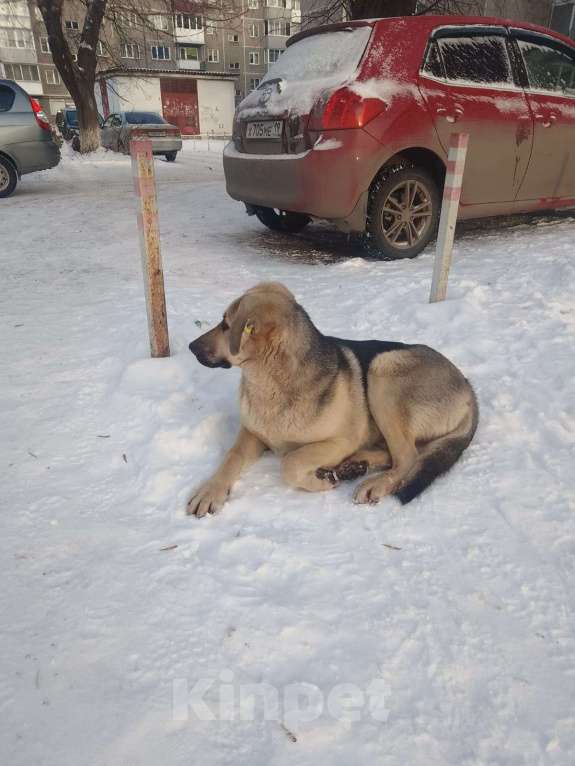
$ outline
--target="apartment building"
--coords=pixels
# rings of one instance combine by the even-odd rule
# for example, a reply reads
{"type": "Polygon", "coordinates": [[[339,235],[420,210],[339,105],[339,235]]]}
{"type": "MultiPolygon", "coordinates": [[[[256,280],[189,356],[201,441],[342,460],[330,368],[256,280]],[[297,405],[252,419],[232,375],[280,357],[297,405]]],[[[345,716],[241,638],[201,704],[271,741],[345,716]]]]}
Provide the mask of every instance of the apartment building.
{"type": "Polygon", "coordinates": [[[39,100],[47,113],[53,113],[63,106],[69,96],[53,63],[44,26],[35,3],[30,3],[25,0],[0,0],[0,76],[17,81],[29,94],[39,100]]]}
{"type": "MultiPolygon", "coordinates": [[[[143,74],[156,72],[197,73],[198,78],[227,75],[233,78],[236,103],[258,85],[270,66],[281,55],[289,36],[300,30],[301,21],[300,0],[206,0],[198,5],[204,15],[178,12],[177,0],[148,0],[141,4],[130,2],[131,12],[120,7],[114,12],[112,3],[108,7],[109,19],[104,22],[97,52],[99,72],[137,71],[143,74]]],[[[52,116],[71,99],[53,63],[47,33],[35,0],[0,0],[0,75],[15,80],[40,101],[47,114],[52,116]]],[[[86,8],[80,0],[65,0],[63,19],[65,31],[73,48],[78,44],[86,8]]]]}
{"type": "MultiPolygon", "coordinates": [[[[432,13],[449,13],[452,7],[455,14],[464,12],[470,15],[491,16],[514,19],[542,25],[549,25],[551,17],[553,0],[459,0],[451,3],[447,0],[443,0],[442,4],[434,5],[432,13]]],[[[307,28],[325,22],[326,14],[330,13],[330,18],[335,21],[344,16],[345,2],[339,5],[331,0],[302,0],[302,27],[307,28]]],[[[421,12],[423,8],[430,5],[429,0],[406,0],[404,12],[421,12]]],[[[569,3],[574,4],[575,0],[554,0],[558,3],[569,3]]]]}
{"type": "Polygon", "coordinates": [[[550,24],[551,28],[575,39],[575,0],[554,0],[553,4],[551,20],[550,24]]]}
{"type": "Polygon", "coordinates": [[[207,71],[221,69],[236,76],[236,101],[240,100],[248,93],[257,87],[270,67],[280,56],[285,49],[287,38],[301,30],[301,20],[300,0],[237,0],[234,4],[237,13],[223,24],[216,13],[206,15],[204,27],[205,47],[203,54],[207,71]]]}

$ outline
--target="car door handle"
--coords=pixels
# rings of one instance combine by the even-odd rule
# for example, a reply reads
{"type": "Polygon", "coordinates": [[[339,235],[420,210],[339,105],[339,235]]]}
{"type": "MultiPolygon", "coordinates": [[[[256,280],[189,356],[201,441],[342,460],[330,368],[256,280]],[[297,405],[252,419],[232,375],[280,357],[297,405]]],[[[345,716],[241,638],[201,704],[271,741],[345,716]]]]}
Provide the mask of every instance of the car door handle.
{"type": "Polygon", "coordinates": [[[458,106],[454,106],[453,110],[451,111],[443,107],[439,107],[435,110],[437,115],[444,116],[446,120],[450,123],[455,123],[464,113],[463,107],[458,106]]]}
{"type": "Polygon", "coordinates": [[[538,113],[535,116],[535,120],[541,122],[544,128],[548,128],[552,126],[556,121],[558,117],[554,114],[545,115],[538,113]]]}

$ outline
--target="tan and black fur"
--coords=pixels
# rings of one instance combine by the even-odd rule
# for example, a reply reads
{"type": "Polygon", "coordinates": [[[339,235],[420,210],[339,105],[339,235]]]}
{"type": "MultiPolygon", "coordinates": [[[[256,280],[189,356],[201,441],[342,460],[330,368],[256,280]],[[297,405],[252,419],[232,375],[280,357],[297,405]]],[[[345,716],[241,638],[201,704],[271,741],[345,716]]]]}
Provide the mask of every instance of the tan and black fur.
{"type": "Polygon", "coordinates": [[[269,448],[281,457],[283,479],[292,487],[314,492],[333,489],[341,480],[375,472],[358,485],[353,499],[358,503],[375,503],[390,493],[406,504],[420,494],[435,478],[449,470],[472,440],[478,421],[478,406],[472,387],[459,370],[441,354],[426,346],[383,341],[353,341],[322,335],[288,289],[278,283],[260,283],[229,305],[220,324],[191,343],[190,349],[201,363],[210,367],[241,367],[240,402],[241,428],[237,440],[214,475],[196,490],[188,504],[188,513],[200,516],[220,510],[240,474],[269,448]]]}

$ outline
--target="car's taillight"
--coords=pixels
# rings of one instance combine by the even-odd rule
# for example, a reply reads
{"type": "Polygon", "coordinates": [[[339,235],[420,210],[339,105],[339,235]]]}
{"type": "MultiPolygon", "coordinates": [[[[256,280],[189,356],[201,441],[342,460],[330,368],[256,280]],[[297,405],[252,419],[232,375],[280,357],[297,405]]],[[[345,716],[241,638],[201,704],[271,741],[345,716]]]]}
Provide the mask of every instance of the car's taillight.
{"type": "Polygon", "coordinates": [[[313,108],[309,118],[308,129],[313,130],[330,130],[360,128],[367,124],[381,113],[386,107],[386,103],[376,98],[364,98],[347,87],[342,87],[330,95],[324,96],[317,101],[313,108]]]}
{"type": "Polygon", "coordinates": [[[38,101],[30,96],[30,100],[34,115],[39,126],[44,130],[51,131],[51,127],[47,117],[42,107],[38,101]]]}

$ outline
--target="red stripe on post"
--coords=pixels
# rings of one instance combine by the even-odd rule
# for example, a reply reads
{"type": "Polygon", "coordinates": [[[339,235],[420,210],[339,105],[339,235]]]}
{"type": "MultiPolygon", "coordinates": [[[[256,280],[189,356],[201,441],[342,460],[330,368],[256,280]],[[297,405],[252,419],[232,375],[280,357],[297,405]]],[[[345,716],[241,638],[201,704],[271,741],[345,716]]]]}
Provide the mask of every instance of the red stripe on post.
{"type": "Polygon", "coordinates": [[[449,174],[453,174],[456,172],[457,166],[457,160],[455,159],[453,160],[449,159],[447,165],[447,173],[449,174]]]}
{"type": "Polygon", "coordinates": [[[452,133],[450,139],[449,148],[458,150],[463,149],[467,149],[468,145],[469,138],[469,134],[461,133],[452,133]]]}
{"type": "Polygon", "coordinates": [[[461,192],[461,186],[451,187],[446,185],[444,188],[443,200],[450,202],[456,201],[459,199],[461,192]]]}

